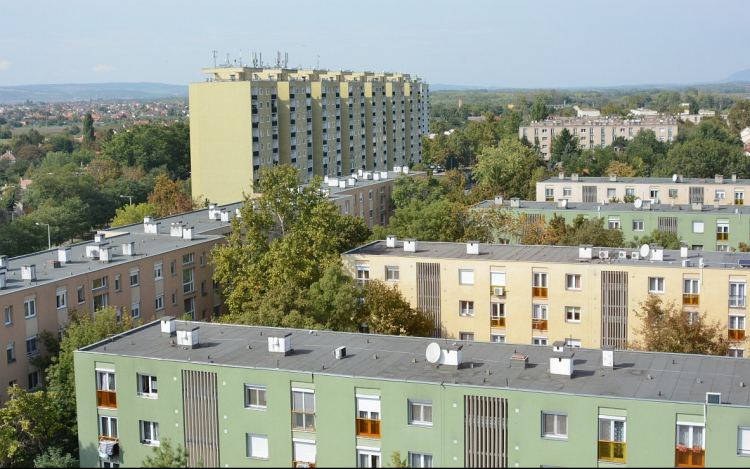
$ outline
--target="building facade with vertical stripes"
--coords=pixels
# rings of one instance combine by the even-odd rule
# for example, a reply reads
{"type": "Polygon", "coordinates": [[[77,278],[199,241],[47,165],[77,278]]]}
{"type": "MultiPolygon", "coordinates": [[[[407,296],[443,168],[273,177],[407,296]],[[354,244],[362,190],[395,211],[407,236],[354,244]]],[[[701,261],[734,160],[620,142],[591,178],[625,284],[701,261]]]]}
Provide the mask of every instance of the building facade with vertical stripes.
{"type": "Polygon", "coordinates": [[[692,467],[747,467],[750,447],[750,362],[732,358],[590,349],[571,349],[561,343],[545,346],[482,343],[176,321],[166,318],[74,352],[81,467],[137,467],[167,439],[189,450],[189,467],[391,467],[397,451],[410,467],[692,467]]]}

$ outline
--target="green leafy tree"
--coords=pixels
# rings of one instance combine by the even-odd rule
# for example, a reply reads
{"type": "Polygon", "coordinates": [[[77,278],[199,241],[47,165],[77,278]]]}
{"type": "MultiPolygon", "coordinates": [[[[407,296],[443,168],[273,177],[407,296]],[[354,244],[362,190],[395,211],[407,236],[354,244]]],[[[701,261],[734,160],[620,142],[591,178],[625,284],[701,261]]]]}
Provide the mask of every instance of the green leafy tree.
{"type": "Polygon", "coordinates": [[[408,458],[402,458],[400,451],[397,450],[392,452],[390,458],[390,463],[386,466],[396,468],[405,468],[409,467],[408,458]]]}
{"type": "Polygon", "coordinates": [[[309,295],[309,302],[312,316],[316,323],[321,324],[324,329],[340,331],[358,332],[360,324],[360,295],[354,279],[346,274],[339,263],[332,263],[326,270],[321,279],[310,286],[309,295]]]}
{"type": "Polygon", "coordinates": [[[750,175],[750,160],[744,156],[741,146],[708,139],[692,139],[684,143],[678,143],[672,147],[666,157],[660,160],[654,167],[652,175],[659,177],[667,177],[674,173],[675,168],[680,168],[685,177],[700,178],[709,178],[717,174],[737,173],[741,178],[750,175]]]}
{"type": "Polygon", "coordinates": [[[620,247],[624,245],[622,229],[607,229],[604,225],[604,218],[592,218],[587,220],[583,218],[583,215],[578,215],[568,227],[562,235],[558,245],[577,246],[584,244],[589,244],[600,247],[620,247]]]}
{"type": "Polygon", "coordinates": [[[544,176],[544,160],[532,150],[518,141],[509,139],[500,141],[497,147],[491,148],[485,148],[479,156],[477,164],[473,172],[473,177],[479,184],[488,188],[497,194],[501,194],[507,197],[520,197],[526,200],[533,200],[535,196],[536,177],[544,176]]]}
{"type": "Polygon", "coordinates": [[[628,344],[629,348],[656,352],[697,354],[710,355],[727,355],[729,344],[726,338],[726,330],[717,319],[713,324],[708,321],[706,312],[699,314],[686,311],[676,306],[674,302],[664,304],[661,298],[655,295],[649,295],[645,301],[639,303],[640,309],[633,311],[640,324],[635,327],[635,335],[637,339],[628,344]]]}
{"type": "Polygon", "coordinates": [[[646,244],[656,244],[670,250],[677,250],[681,248],[682,244],[680,238],[676,233],[668,232],[663,232],[655,229],[651,234],[640,237],[636,237],[634,241],[631,244],[632,247],[637,247],[646,244]]]}
{"type": "Polygon", "coordinates": [[[84,118],[83,125],[83,145],[89,148],[93,146],[95,138],[94,121],[91,113],[87,113],[84,118]]]}
{"type": "Polygon", "coordinates": [[[160,445],[152,448],[152,455],[147,456],[141,464],[142,468],[184,468],[188,467],[188,459],[189,455],[186,449],[179,444],[173,448],[171,439],[165,438],[160,443],[160,445]]]}
{"type": "Polygon", "coordinates": [[[429,336],[433,328],[433,323],[428,314],[420,310],[412,308],[395,285],[391,286],[380,280],[369,280],[364,288],[364,299],[362,307],[362,317],[367,326],[367,332],[377,334],[424,336],[429,336]]]}
{"type": "Polygon", "coordinates": [[[745,99],[737,102],[729,111],[727,120],[732,131],[738,133],[750,125],[750,100],[745,99]]]}
{"type": "Polygon", "coordinates": [[[147,171],[162,166],[166,166],[170,179],[185,179],[189,176],[190,158],[189,128],[186,124],[178,122],[168,126],[153,124],[134,125],[129,131],[116,133],[103,147],[103,156],[117,161],[120,166],[137,166],[147,171]]]}
{"type": "Polygon", "coordinates": [[[198,206],[192,198],[184,192],[178,183],[169,179],[166,175],[162,174],[156,177],[154,188],[152,192],[148,197],[148,204],[155,206],[156,210],[155,216],[160,217],[164,217],[196,210],[198,206]]]}
{"type": "Polygon", "coordinates": [[[75,457],[70,454],[63,454],[61,449],[57,447],[50,447],[42,454],[37,456],[34,460],[34,467],[39,468],[75,468],[80,467],[79,462],[75,457]]]}
{"type": "Polygon", "coordinates": [[[555,137],[552,141],[550,147],[550,165],[553,165],[560,161],[565,169],[570,159],[574,159],[580,155],[580,149],[578,137],[570,132],[567,128],[563,128],[555,137]]]}
{"type": "Polygon", "coordinates": [[[157,209],[156,205],[148,203],[142,203],[135,205],[126,205],[116,210],[115,216],[110,224],[111,227],[115,227],[138,223],[142,222],[145,216],[153,216],[157,213],[157,209]]]}
{"type": "Polygon", "coordinates": [[[532,106],[530,109],[530,117],[532,121],[540,122],[546,119],[550,114],[550,110],[547,105],[547,99],[545,95],[541,95],[536,97],[532,106]]]}

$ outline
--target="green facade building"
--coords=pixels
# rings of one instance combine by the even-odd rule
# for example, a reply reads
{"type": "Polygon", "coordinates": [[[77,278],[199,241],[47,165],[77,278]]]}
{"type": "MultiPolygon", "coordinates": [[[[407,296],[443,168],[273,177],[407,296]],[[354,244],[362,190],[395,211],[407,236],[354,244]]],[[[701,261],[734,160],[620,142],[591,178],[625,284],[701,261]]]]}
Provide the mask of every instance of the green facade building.
{"type": "Polygon", "coordinates": [[[397,450],[414,467],[515,467],[548,466],[749,467],[750,456],[750,362],[733,358],[567,348],[557,342],[554,347],[453,341],[412,338],[187,322],[165,318],[75,352],[81,467],[137,467],[165,438],[187,447],[191,466],[218,467],[386,467],[397,450]]]}
{"type": "Polygon", "coordinates": [[[634,203],[605,203],[561,201],[555,202],[539,202],[516,199],[505,200],[500,196],[493,200],[488,200],[476,205],[473,210],[482,210],[506,208],[533,218],[542,217],[548,222],[556,215],[561,216],[570,224],[579,214],[588,219],[598,217],[604,219],[604,225],[611,229],[622,229],[625,242],[629,242],[650,234],[655,230],[675,233],[691,250],[726,251],[738,248],[740,242],[750,245],[750,206],[738,205],[703,205],[653,204],[646,200],[638,200],[634,203]]]}

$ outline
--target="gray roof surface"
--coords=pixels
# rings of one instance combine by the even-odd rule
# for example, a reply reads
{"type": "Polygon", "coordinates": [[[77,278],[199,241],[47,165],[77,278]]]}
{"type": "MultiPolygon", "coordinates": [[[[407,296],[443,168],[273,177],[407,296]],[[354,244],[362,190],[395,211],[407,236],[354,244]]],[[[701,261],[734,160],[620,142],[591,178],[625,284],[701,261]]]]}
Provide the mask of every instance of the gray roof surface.
{"type": "MultiPolygon", "coordinates": [[[[391,171],[387,171],[388,177],[385,179],[374,180],[372,176],[376,173],[380,174],[382,171],[366,171],[366,173],[370,175],[370,180],[365,176],[357,176],[357,173],[344,176],[334,176],[330,179],[335,179],[340,182],[341,181],[347,182],[347,188],[342,188],[338,186],[332,187],[326,182],[321,182],[321,188],[328,190],[331,198],[337,198],[343,195],[351,195],[350,192],[355,193],[356,189],[363,188],[373,185],[380,184],[385,181],[394,181],[402,174],[409,176],[415,176],[426,175],[426,172],[412,171],[405,173],[391,171]],[[357,180],[354,186],[350,186],[348,182],[351,177],[355,177],[357,180]]],[[[304,186],[308,184],[301,184],[304,186]]]]}
{"type": "MultiPolygon", "coordinates": [[[[639,248],[615,248],[609,247],[593,248],[594,259],[585,260],[579,259],[579,247],[575,246],[514,245],[508,244],[480,244],[480,255],[467,254],[466,243],[418,242],[418,252],[408,252],[403,249],[403,241],[397,241],[395,248],[388,248],[386,242],[381,240],[358,247],[343,254],[348,255],[409,257],[431,259],[460,259],[467,260],[578,264],[585,262],[604,264],[614,266],[675,267],[682,268],[682,259],[678,250],[663,250],[663,261],[618,259],[618,251],[630,253],[637,252],[639,248]],[[609,251],[609,259],[597,259],[599,250],[609,251]]],[[[738,264],[739,259],[750,259],[750,253],[734,252],[688,251],[688,259],[692,260],[692,266],[698,268],[698,259],[703,258],[705,269],[745,269],[738,264]]]]}
{"type": "MultiPolygon", "coordinates": [[[[614,212],[651,212],[689,215],[698,213],[722,215],[750,214],[750,205],[721,205],[717,208],[712,205],[703,204],[701,211],[693,210],[690,204],[650,204],[650,209],[635,209],[633,203],[608,203],[604,205],[594,202],[579,202],[569,201],[566,210],[558,206],[558,202],[545,202],[520,200],[520,209],[535,211],[548,211],[563,212],[567,210],[573,211],[614,212]]],[[[474,209],[482,209],[499,207],[494,200],[485,200],[473,206],[474,209]]],[[[510,200],[504,200],[503,207],[511,208],[510,200]]]]}
{"type": "MultiPolygon", "coordinates": [[[[98,231],[106,236],[102,242],[89,241],[61,247],[71,247],[71,263],[62,265],[57,269],[46,263],[58,259],[58,247],[8,259],[8,266],[6,288],[0,291],[0,297],[22,289],[34,288],[39,284],[56,281],[101,269],[109,268],[118,263],[126,263],[134,259],[160,255],[176,249],[181,249],[188,243],[198,243],[221,238],[221,236],[205,234],[206,232],[228,227],[228,223],[209,219],[208,210],[204,209],[155,220],[159,223],[159,235],[145,234],[143,223],[129,225],[98,231]],[[107,242],[114,256],[110,263],[103,263],[96,259],[90,259],[85,256],[87,246],[95,246],[107,242]],[[179,238],[170,236],[170,224],[179,222],[188,227],[195,227],[195,236],[192,242],[179,238]],[[21,267],[35,264],[37,281],[21,280],[21,267]],[[134,242],[135,256],[122,256],[122,244],[134,242]]],[[[240,202],[219,207],[232,211],[241,206],[240,202]]]]}
{"type": "Polygon", "coordinates": [[[643,352],[615,351],[615,369],[602,369],[602,351],[591,349],[565,349],[574,352],[574,372],[572,377],[549,374],[549,359],[555,355],[550,346],[465,342],[451,340],[290,329],[178,321],[178,329],[199,326],[200,347],[193,349],[170,345],[170,338],[161,336],[159,320],[105,341],[82,349],[78,352],[229,366],[245,368],[273,369],[340,376],[442,384],[452,384],[620,398],[678,402],[705,403],[705,392],[720,392],[722,403],[740,406],[750,406],[750,386],[741,387],[740,382],[750,382],[750,361],[735,358],[643,352]],[[437,366],[426,361],[425,350],[432,341],[442,345],[463,344],[463,365],[458,368],[445,365],[437,366]],[[290,332],[293,354],[285,356],[267,351],[268,336],[282,337],[290,332]],[[527,355],[529,365],[524,369],[510,367],[510,356],[516,353],[527,355]],[[346,346],[346,358],[337,361],[331,353],[339,346],[346,346]]]}
{"type": "MultiPolygon", "coordinates": [[[[671,177],[660,178],[656,177],[622,177],[618,176],[616,181],[610,181],[610,177],[579,177],[579,181],[572,181],[570,177],[559,178],[559,175],[538,181],[537,184],[550,183],[596,183],[623,184],[653,184],[686,185],[717,184],[714,178],[685,178],[680,182],[673,182],[671,177]]],[[[731,177],[724,177],[722,184],[731,186],[746,185],[750,184],[750,179],[738,179],[732,182],[731,177]]]]}

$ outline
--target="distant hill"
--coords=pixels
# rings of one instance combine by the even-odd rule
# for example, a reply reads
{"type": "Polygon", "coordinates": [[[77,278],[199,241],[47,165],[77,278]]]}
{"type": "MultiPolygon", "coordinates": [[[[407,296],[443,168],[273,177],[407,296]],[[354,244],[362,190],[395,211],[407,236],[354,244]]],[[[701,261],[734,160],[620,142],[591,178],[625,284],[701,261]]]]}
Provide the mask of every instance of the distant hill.
{"type": "Polygon", "coordinates": [[[154,99],[172,97],[188,97],[188,85],[173,85],[157,83],[96,83],[94,84],[61,84],[39,85],[27,85],[0,87],[0,103],[15,103],[30,100],[36,102],[49,102],[72,101],[99,99],[154,99]]]}
{"type": "Polygon", "coordinates": [[[727,78],[723,80],[723,83],[742,82],[750,82],[750,68],[742,71],[737,72],[727,78]]]}

